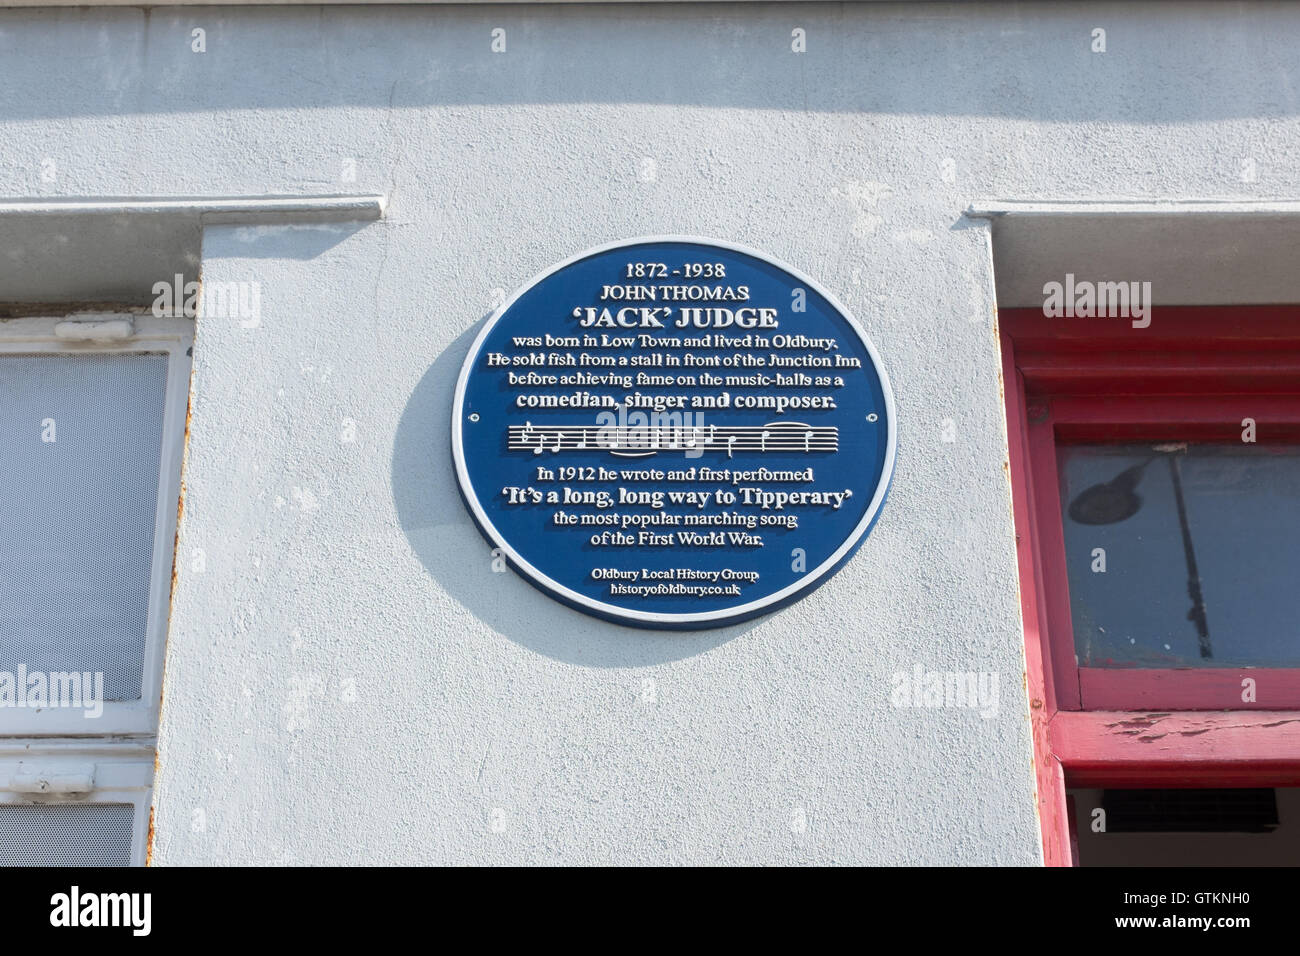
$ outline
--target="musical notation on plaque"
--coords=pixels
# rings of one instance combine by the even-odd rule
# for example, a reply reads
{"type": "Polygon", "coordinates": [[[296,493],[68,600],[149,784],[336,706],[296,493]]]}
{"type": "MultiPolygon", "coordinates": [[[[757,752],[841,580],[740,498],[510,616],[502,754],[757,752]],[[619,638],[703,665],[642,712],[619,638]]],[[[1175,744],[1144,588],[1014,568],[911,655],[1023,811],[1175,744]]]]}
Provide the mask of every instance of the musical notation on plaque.
{"type": "Polygon", "coordinates": [[[639,457],[657,454],[661,451],[725,451],[729,459],[737,452],[760,453],[813,453],[838,451],[838,427],[816,427],[796,422],[772,423],[760,426],[663,426],[536,425],[527,423],[508,426],[508,450],[529,451],[536,455],[597,449],[625,457],[639,457]]]}

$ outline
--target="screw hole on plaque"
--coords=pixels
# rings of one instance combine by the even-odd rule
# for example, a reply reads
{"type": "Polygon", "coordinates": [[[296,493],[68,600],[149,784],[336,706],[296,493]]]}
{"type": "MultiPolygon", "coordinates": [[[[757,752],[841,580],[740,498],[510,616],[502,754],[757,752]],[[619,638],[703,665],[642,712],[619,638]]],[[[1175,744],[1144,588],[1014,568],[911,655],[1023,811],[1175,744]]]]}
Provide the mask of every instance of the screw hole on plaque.
{"type": "Polygon", "coordinates": [[[866,420],[869,422],[876,422],[879,418],[878,414],[872,413],[866,416],[866,420]]]}
{"type": "Polygon", "coordinates": [[[479,422],[479,416],[477,413],[473,413],[468,416],[469,417],[469,421],[474,422],[479,422]]]}

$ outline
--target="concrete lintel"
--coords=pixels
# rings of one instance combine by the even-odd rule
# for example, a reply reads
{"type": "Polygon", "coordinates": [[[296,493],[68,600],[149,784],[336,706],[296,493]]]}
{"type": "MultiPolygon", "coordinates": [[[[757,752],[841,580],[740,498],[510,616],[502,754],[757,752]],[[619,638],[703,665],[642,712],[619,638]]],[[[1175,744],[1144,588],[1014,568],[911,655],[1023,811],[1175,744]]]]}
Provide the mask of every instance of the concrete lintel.
{"type": "Polygon", "coordinates": [[[1183,201],[1086,200],[1070,201],[978,201],[967,208],[966,218],[987,221],[991,230],[998,302],[1001,307],[1041,307],[1046,282],[1064,282],[1069,274],[1092,281],[1137,281],[1150,283],[1152,301],[1158,305],[1238,305],[1300,302],[1300,271],[1295,270],[1292,251],[1300,245],[1300,200],[1225,200],[1195,199],[1183,201]]]}
{"type": "Polygon", "coordinates": [[[92,215],[177,215],[198,217],[202,223],[239,224],[370,221],[382,219],[386,206],[386,197],[380,195],[321,196],[134,198],[67,199],[22,199],[0,200],[0,216],[43,216],[70,217],[92,215]]]}
{"type": "Polygon", "coordinates": [[[973,202],[964,213],[967,217],[984,219],[1086,216],[1119,216],[1160,217],[1207,216],[1222,217],[1300,215],[1300,200],[1251,201],[1247,200],[1078,200],[1056,201],[989,200],[973,202]]]}
{"type": "Polygon", "coordinates": [[[383,218],[387,198],[379,195],[331,195],[327,196],[55,198],[0,199],[0,247],[7,253],[0,265],[0,304],[65,303],[69,302],[140,306],[152,303],[154,283],[181,275],[185,282],[198,278],[203,229],[213,225],[266,226],[332,223],[359,226],[383,218]]]}

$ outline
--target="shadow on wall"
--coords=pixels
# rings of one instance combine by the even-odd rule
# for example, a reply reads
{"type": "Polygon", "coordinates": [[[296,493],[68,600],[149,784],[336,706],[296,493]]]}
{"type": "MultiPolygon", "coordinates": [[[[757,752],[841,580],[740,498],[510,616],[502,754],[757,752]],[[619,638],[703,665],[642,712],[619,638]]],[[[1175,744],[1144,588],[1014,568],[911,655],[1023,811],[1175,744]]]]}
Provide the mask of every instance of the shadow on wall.
{"type": "MultiPolygon", "coordinates": [[[[213,112],[212,136],[257,144],[262,126],[245,118],[231,126],[234,111],[575,103],[652,104],[896,115],[998,117],[1054,121],[1177,122],[1248,117],[1294,117],[1300,110],[1291,82],[1291,39],[1300,29],[1300,8],[1283,4],[955,4],[672,4],[603,5],[370,6],[203,8],[203,14],[161,7],[24,9],[0,11],[0,54],[5,64],[5,119],[213,112]],[[75,50],[76,82],[50,83],[50,64],[66,63],[75,50]]],[[[326,120],[317,134],[334,136],[334,121],[326,120]]]]}
{"type": "Polygon", "coordinates": [[[492,629],[521,645],[555,659],[582,666],[605,667],[648,666],[681,659],[710,650],[753,628],[755,622],[698,632],[657,631],[623,627],[577,612],[541,593],[513,571],[493,573],[490,546],[471,519],[460,496],[451,455],[450,414],[460,368],[484,322],[478,322],[447,347],[416,385],[399,421],[393,449],[392,482],[396,509],[403,532],[427,571],[449,595],[492,629]]]}

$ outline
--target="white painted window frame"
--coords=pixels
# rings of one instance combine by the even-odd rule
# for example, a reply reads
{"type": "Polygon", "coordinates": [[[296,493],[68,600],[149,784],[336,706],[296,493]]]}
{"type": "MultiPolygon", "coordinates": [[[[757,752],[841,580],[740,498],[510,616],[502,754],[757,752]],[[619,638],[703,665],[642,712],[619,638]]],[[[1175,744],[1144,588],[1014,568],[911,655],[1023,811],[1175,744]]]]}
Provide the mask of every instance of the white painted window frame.
{"type": "Polygon", "coordinates": [[[168,629],[174,553],[192,361],[194,319],[120,313],[101,317],[131,319],[135,332],[128,338],[111,341],[85,341],[64,339],[55,334],[55,326],[69,319],[65,316],[0,320],[0,354],[105,354],[162,353],[168,356],[152,560],[140,700],[125,702],[105,702],[100,718],[86,718],[80,710],[55,708],[39,711],[17,708],[0,708],[0,737],[25,736],[53,736],[156,735],[158,724],[164,659],[168,629]]]}
{"type": "Polygon", "coordinates": [[[51,741],[39,739],[0,739],[0,806],[62,806],[96,804],[127,804],[133,807],[130,866],[143,866],[147,861],[154,761],[153,741],[51,741]],[[48,780],[52,791],[77,778],[93,780],[90,789],[71,792],[40,792],[35,788],[48,780]]]}

